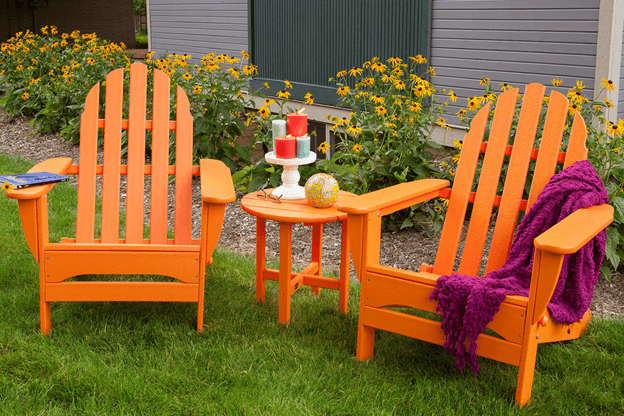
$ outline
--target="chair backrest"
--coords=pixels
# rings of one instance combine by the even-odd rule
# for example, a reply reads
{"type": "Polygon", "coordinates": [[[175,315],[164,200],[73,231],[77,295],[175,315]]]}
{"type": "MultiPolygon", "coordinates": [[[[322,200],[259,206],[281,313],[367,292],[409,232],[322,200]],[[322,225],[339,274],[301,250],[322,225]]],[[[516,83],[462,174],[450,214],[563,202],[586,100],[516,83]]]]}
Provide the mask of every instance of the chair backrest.
{"type": "Polygon", "coordinates": [[[141,63],[130,65],[128,119],[122,119],[124,94],[124,68],[113,70],[106,78],[105,118],[99,119],[100,83],[93,87],[86,98],[84,111],[81,118],[79,165],[77,171],[79,177],[76,238],[76,243],[129,244],[191,244],[191,220],[192,175],[199,172],[192,165],[193,123],[188,97],[178,85],[175,104],[176,120],[170,122],[170,79],[166,74],[154,69],[152,120],[147,120],[147,66],[141,63]],[[169,175],[175,176],[175,221],[174,240],[167,242],[168,198],[168,184],[169,175]],[[144,210],[144,185],[145,175],[151,176],[150,217],[150,239],[143,240],[144,210]],[[94,239],[96,184],[96,175],[102,175],[101,239],[94,239]],[[120,195],[121,175],[127,175],[125,238],[119,239],[120,195]],[[146,130],[152,130],[151,167],[145,164],[146,130]],[[97,165],[98,132],[100,128],[104,130],[103,165],[97,165]],[[170,131],[175,131],[175,166],[169,166],[169,149],[170,131]],[[122,130],[127,130],[127,165],[122,165],[122,130]]]}
{"type": "Polygon", "coordinates": [[[539,148],[535,148],[537,131],[542,109],[545,87],[539,84],[531,84],[526,87],[519,119],[513,140],[513,146],[509,145],[511,128],[518,97],[518,89],[510,89],[501,94],[498,99],[487,142],[483,142],[490,112],[489,102],[474,116],[469,133],[465,136],[453,186],[449,198],[449,204],[433,272],[437,274],[448,274],[452,271],[469,202],[473,204],[458,273],[477,276],[484,253],[484,249],[494,207],[499,207],[485,272],[498,269],[504,264],[511,245],[520,210],[527,211],[556,170],[558,162],[566,167],[577,161],[587,158],[586,138],[587,134],[583,118],[575,112],[566,153],[560,151],[569,110],[567,97],[555,91],[551,92],[539,148]],[[528,199],[522,199],[531,160],[536,160],[528,199]],[[507,166],[505,185],[501,195],[497,195],[497,189],[504,162],[507,166]],[[475,174],[482,152],[482,168],[476,192],[472,191],[475,174]]]}

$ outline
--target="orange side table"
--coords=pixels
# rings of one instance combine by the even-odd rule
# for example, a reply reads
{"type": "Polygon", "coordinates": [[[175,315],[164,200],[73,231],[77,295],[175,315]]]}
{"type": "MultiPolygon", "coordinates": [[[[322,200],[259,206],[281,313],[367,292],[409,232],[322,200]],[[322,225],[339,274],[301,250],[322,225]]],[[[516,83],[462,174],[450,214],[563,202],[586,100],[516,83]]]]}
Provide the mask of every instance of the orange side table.
{"type": "MultiPolygon", "coordinates": [[[[320,288],[339,290],[339,310],[346,313],[348,301],[349,267],[349,246],[347,222],[347,214],[338,211],[335,204],[329,208],[315,208],[308,204],[307,199],[283,200],[279,204],[270,200],[258,197],[256,191],[243,197],[240,204],[244,211],[256,217],[256,301],[265,303],[265,280],[275,280],[279,282],[279,322],[287,324],[290,320],[290,310],[291,296],[303,285],[311,286],[312,293],[320,294],[320,288]],[[321,276],[322,238],[323,224],[335,221],[342,221],[341,256],[340,275],[339,279],[321,276]],[[310,264],[300,272],[293,272],[291,263],[292,245],[292,225],[298,223],[312,227],[312,247],[310,264]],[[279,222],[280,232],[279,270],[266,268],[266,219],[279,222]]],[[[340,196],[336,202],[356,196],[350,192],[340,191],[340,196]]],[[[269,195],[272,190],[265,190],[269,195]]]]}

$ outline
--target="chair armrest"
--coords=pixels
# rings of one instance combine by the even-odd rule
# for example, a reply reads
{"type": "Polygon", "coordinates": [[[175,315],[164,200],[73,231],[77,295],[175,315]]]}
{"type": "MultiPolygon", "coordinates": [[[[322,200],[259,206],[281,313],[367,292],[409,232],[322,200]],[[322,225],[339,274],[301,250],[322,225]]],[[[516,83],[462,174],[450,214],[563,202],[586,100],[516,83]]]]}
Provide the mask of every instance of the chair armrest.
{"type": "Polygon", "coordinates": [[[590,240],[613,221],[613,215],[614,211],[613,206],[606,204],[579,209],[571,214],[567,217],[553,226],[545,232],[535,238],[534,245],[537,249],[554,254],[570,254],[577,251],[590,240]]]}
{"type": "MultiPolygon", "coordinates": [[[[72,158],[54,158],[43,161],[31,168],[27,173],[44,172],[49,172],[59,174],[64,174],[72,162],[72,158]]],[[[23,200],[36,199],[44,195],[46,195],[55,184],[48,184],[44,185],[40,185],[14,190],[7,190],[6,195],[11,198],[19,200],[23,200]]]]}
{"type": "Polygon", "coordinates": [[[396,206],[397,210],[413,205],[423,201],[416,201],[410,205],[410,201],[431,193],[430,198],[433,198],[439,195],[439,191],[450,184],[449,180],[435,179],[423,179],[399,184],[355,197],[346,200],[337,204],[337,210],[351,214],[355,214],[359,215],[390,207],[396,206]]]}
{"type": "Polygon", "coordinates": [[[200,177],[202,201],[206,203],[223,204],[233,202],[236,198],[234,187],[230,170],[224,163],[218,160],[210,159],[202,159],[200,162],[200,177]]]}

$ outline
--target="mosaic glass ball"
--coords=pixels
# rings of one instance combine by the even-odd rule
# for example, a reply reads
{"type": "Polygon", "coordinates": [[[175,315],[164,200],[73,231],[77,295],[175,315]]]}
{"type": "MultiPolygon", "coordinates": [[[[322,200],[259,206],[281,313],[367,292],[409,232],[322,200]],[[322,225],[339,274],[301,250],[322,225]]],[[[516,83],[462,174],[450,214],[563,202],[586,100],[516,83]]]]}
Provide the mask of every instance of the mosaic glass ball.
{"type": "Polygon", "coordinates": [[[306,183],[305,188],[305,193],[308,203],[314,207],[319,208],[324,208],[331,207],[339,196],[339,187],[335,178],[330,175],[323,173],[319,173],[310,177],[306,183]]]}

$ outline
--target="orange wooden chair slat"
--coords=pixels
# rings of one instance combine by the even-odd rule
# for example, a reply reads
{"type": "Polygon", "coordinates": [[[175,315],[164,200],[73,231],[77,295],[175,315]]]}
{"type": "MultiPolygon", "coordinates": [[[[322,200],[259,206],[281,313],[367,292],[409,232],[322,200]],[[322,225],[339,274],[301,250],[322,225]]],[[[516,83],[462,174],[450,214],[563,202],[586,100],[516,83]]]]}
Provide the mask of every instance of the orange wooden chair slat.
{"type": "MultiPolygon", "coordinates": [[[[581,115],[575,114],[566,153],[560,151],[568,110],[568,100],[558,92],[551,93],[539,150],[534,148],[543,101],[545,86],[530,83],[526,88],[512,146],[508,144],[512,120],[515,114],[518,89],[510,89],[499,96],[487,143],[482,143],[489,123],[490,103],[486,104],[474,117],[469,131],[465,137],[452,189],[446,188],[448,181],[428,180],[399,185],[343,201],[338,209],[348,214],[353,261],[361,284],[357,355],[363,361],[373,355],[375,329],[381,329],[438,344],[444,344],[444,336],[438,322],[388,309],[392,306],[403,306],[435,312],[436,303],[428,300],[439,276],[453,272],[461,235],[468,207],[472,202],[472,210],[458,272],[462,274],[478,275],[494,207],[499,206],[485,273],[502,267],[506,259],[521,210],[528,210],[555,171],[559,162],[565,167],[587,157],[585,125],[581,115]],[[419,272],[408,271],[379,264],[381,217],[397,210],[436,197],[449,198],[449,203],[434,266],[422,265],[419,272]],[[525,184],[532,159],[535,164],[528,200],[523,199],[525,184]],[[501,196],[497,192],[503,164],[507,164],[505,184],[501,196]],[[480,159],[482,164],[476,192],[472,191],[480,159]]],[[[535,256],[529,297],[508,296],[488,327],[503,338],[482,334],[477,341],[477,354],[520,367],[515,400],[521,407],[530,399],[538,343],[575,339],[581,335],[590,318],[589,309],[581,321],[565,327],[552,321],[546,308],[555,289],[564,255],[576,251],[603,229],[613,220],[613,208],[607,204],[579,210],[535,239],[535,256]]]]}
{"type": "Polygon", "coordinates": [[[205,265],[209,264],[221,231],[226,204],[235,200],[235,195],[230,170],[219,160],[201,160],[199,166],[192,166],[193,123],[188,97],[179,86],[176,91],[176,121],[170,122],[170,79],[162,72],[155,69],[153,100],[151,107],[153,120],[147,120],[147,66],[138,62],[130,67],[128,119],[123,120],[124,98],[124,69],[116,69],[107,75],[104,120],[99,119],[100,85],[95,85],[88,94],[81,119],[79,165],[72,165],[69,158],[50,159],[32,168],[30,172],[47,171],[78,174],[78,201],[75,239],[63,238],[59,244],[48,242],[47,193],[53,186],[49,185],[7,192],[8,196],[19,200],[20,217],[29,247],[39,264],[41,329],[47,335],[51,328],[50,301],[161,301],[194,302],[198,304],[197,331],[203,328],[204,286],[205,265]],[[157,274],[175,278],[177,282],[70,281],[66,279],[85,274],[157,274]],[[201,176],[202,216],[200,239],[192,239],[192,175],[201,176]],[[171,174],[175,177],[175,226],[173,239],[167,239],[168,209],[168,181],[171,174]],[[96,189],[99,174],[102,182],[101,237],[95,239],[96,189]],[[144,239],[145,176],[150,175],[150,236],[144,239]],[[120,200],[122,175],[126,176],[126,212],[124,238],[120,237],[120,200]],[[146,131],[149,127],[152,133],[151,167],[145,165],[146,131]],[[176,166],[169,166],[170,131],[175,133],[176,166]],[[103,165],[97,165],[99,129],[104,129],[103,165]],[[122,165],[122,132],[125,128],[128,140],[127,165],[122,165]]]}

